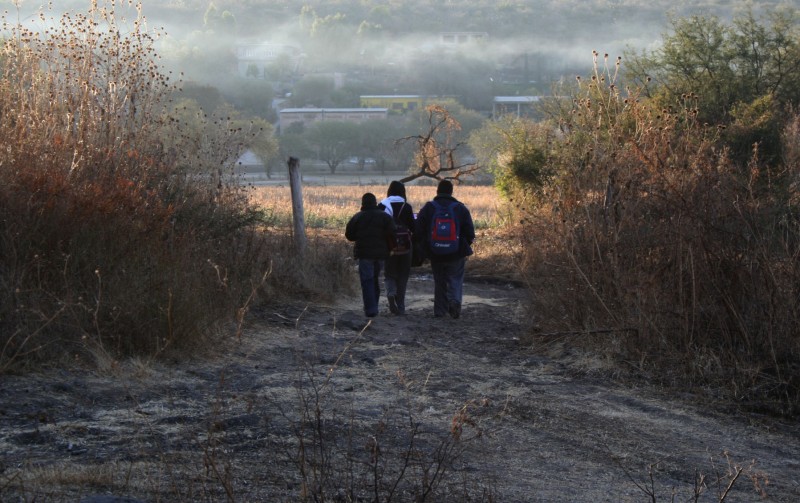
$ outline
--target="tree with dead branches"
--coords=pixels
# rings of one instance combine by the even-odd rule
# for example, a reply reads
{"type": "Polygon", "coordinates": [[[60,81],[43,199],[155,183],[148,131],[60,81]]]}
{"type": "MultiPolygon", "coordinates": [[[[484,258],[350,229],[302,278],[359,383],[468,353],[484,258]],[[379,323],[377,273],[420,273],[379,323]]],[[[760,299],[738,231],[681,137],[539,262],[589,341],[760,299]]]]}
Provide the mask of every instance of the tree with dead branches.
{"type": "Polygon", "coordinates": [[[437,180],[447,179],[460,181],[462,177],[470,175],[478,169],[478,165],[473,163],[460,163],[456,154],[457,150],[466,144],[462,141],[457,141],[456,133],[461,130],[461,125],[445,107],[437,104],[426,106],[428,127],[424,133],[400,138],[396,143],[403,143],[411,141],[415,143],[414,165],[416,170],[399,181],[405,183],[423,177],[433,178],[437,180]]]}

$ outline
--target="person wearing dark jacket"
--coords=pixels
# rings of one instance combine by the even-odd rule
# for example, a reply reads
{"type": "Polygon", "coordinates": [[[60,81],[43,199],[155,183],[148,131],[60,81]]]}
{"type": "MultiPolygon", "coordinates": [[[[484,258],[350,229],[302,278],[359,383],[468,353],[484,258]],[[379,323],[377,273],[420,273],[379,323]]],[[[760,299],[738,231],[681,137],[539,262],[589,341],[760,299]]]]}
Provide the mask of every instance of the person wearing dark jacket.
{"type": "Polygon", "coordinates": [[[345,236],[348,240],[354,242],[354,256],[358,261],[358,265],[365,316],[374,317],[378,315],[378,305],[380,297],[380,282],[381,270],[384,262],[389,256],[389,241],[394,234],[395,226],[393,219],[378,206],[376,196],[371,193],[365,193],[362,197],[361,210],[352,217],[346,225],[345,236]]]}
{"type": "Polygon", "coordinates": [[[453,318],[458,318],[461,313],[465,267],[467,257],[473,254],[472,245],[475,238],[475,230],[471,215],[467,207],[453,197],[453,184],[448,180],[442,180],[437,187],[437,193],[433,200],[426,203],[419,212],[416,222],[416,236],[422,244],[421,248],[426,251],[426,257],[430,260],[434,281],[434,317],[442,317],[447,313],[453,318]],[[458,242],[457,250],[448,254],[442,254],[434,253],[431,248],[432,224],[436,210],[434,202],[444,206],[454,205],[453,212],[459,231],[457,236],[458,242]]]}
{"type": "MultiPolygon", "coordinates": [[[[405,296],[411,269],[412,254],[410,249],[407,253],[390,255],[385,264],[385,287],[390,311],[394,314],[405,314],[405,296]]],[[[398,181],[391,181],[387,191],[387,196],[378,206],[391,216],[396,224],[404,225],[413,235],[415,224],[413,209],[406,199],[406,192],[404,184],[398,181]]]]}

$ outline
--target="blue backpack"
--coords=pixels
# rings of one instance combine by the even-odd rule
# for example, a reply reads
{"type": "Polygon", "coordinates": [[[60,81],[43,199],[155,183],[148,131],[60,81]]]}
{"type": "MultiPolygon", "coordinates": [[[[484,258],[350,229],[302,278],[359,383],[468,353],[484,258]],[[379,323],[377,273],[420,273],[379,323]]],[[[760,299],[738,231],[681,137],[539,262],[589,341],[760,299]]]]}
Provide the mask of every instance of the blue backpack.
{"type": "Polygon", "coordinates": [[[429,248],[432,253],[436,255],[445,255],[457,253],[459,250],[459,244],[460,228],[458,219],[455,214],[455,208],[459,204],[457,201],[445,206],[435,201],[431,201],[434,207],[434,213],[431,220],[431,231],[429,244],[429,248]]]}

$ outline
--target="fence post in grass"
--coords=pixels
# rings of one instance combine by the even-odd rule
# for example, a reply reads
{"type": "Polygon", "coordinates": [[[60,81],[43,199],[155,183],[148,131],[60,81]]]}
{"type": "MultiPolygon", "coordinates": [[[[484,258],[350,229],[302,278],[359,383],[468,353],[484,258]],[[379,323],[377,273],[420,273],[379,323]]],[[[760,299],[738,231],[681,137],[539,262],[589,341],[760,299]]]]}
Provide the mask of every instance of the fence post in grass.
{"type": "Polygon", "coordinates": [[[289,178],[292,201],[293,227],[294,240],[295,245],[299,253],[304,253],[306,248],[306,240],[301,178],[299,159],[289,156],[288,163],[289,178]]]}

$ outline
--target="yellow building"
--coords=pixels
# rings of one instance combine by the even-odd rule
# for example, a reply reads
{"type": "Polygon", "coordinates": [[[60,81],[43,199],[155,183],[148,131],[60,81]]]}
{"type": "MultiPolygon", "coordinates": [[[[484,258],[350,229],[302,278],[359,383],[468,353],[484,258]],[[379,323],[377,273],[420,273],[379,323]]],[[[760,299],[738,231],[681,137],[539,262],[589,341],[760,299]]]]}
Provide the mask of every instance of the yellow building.
{"type": "Polygon", "coordinates": [[[375,107],[386,108],[391,112],[400,113],[418,109],[424,107],[424,98],[419,95],[362,95],[360,98],[360,106],[363,108],[375,107]]]}

